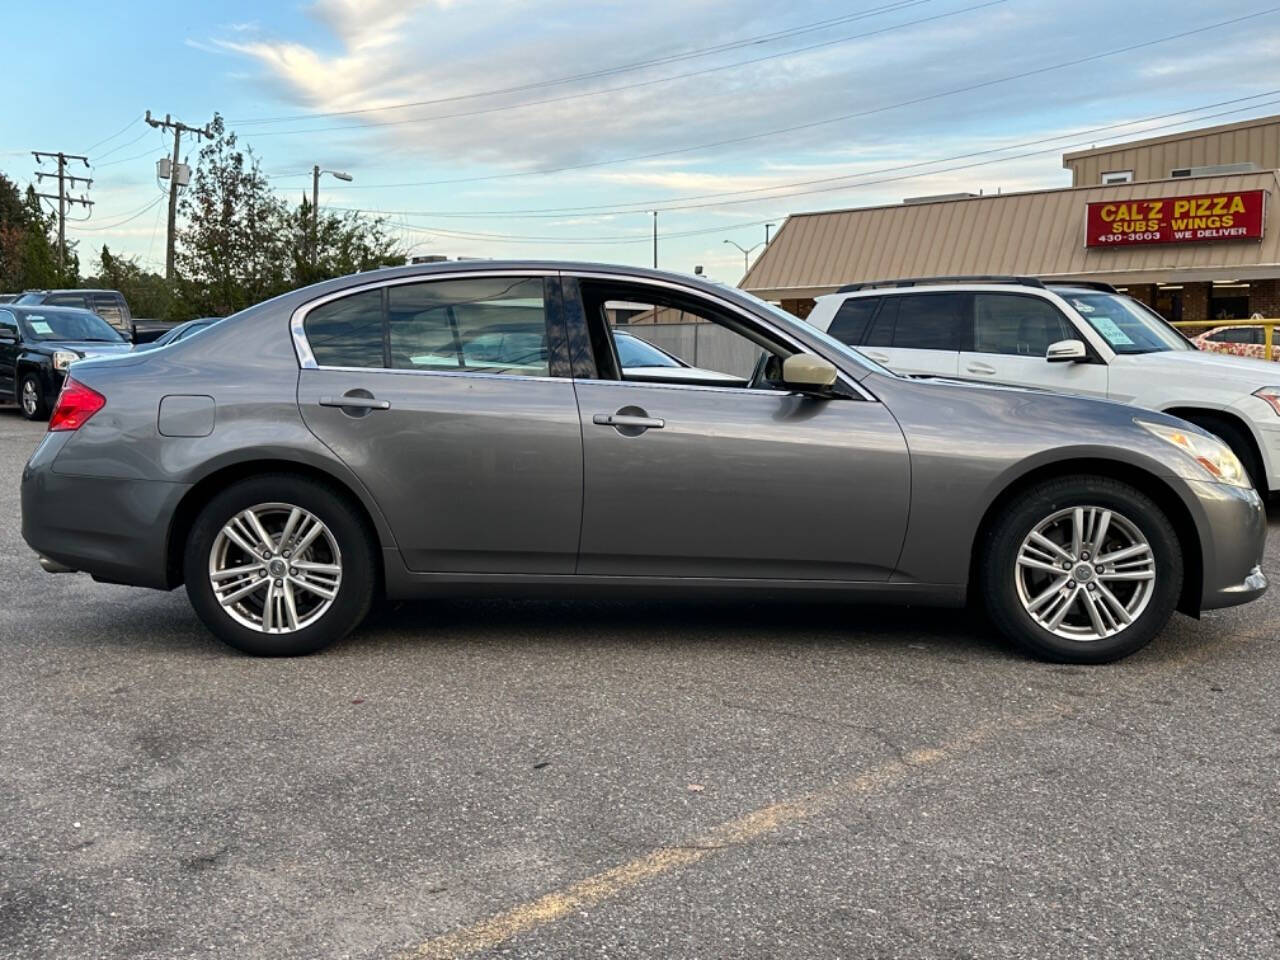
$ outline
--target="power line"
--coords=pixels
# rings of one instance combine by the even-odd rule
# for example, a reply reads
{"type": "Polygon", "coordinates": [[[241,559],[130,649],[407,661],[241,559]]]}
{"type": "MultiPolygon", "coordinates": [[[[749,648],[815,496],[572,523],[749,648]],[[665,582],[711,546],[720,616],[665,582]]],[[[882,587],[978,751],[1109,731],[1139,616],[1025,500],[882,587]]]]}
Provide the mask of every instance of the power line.
{"type": "Polygon", "coordinates": [[[132,127],[141,118],[135,115],[127,124],[115,133],[98,141],[89,147],[85,149],[84,153],[88,154],[98,147],[114,139],[122,134],[132,127]]]}
{"type": "Polygon", "coordinates": [[[125,218],[109,224],[102,224],[92,227],[75,228],[82,232],[99,232],[113,230],[136,219],[157,206],[165,197],[161,194],[125,218]]]}
{"type": "Polygon", "coordinates": [[[162,121],[153,118],[147,109],[144,120],[150,127],[164,131],[172,130],[174,137],[172,158],[170,166],[170,178],[165,279],[172,280],[174,273],[177,197],[180,184],[180,147],[182,133],[194,134],[198,143],[201,137],[212,139],[212,134],[207,125],[202,128],[193,127],[179,121],[173,121],[168,113],[162,121]]]}
{"type": "MultiPolygon", "coordinates": [[[[595,205],[508,211],[465,211],[404,210],[382,211],[389,214],[468,219],[493,217],[511,219],[534,218],[556,218],[580,214],[621,215],[645,213],[655,208],[665,212],[766,201],[810,193],[837,191],[989,165],[1062,150],[1062,146],[955,167],[928,171],[908,177],[852,183],[838,182],[895,173],[996,154],[1066,139],[1089,136],[1087,140],[1064,146],[1068,149],[1096,142],[1091,135],[1110,130],[1148,124],[1153,121],[1278,94],[1277,90],[1129,121],[1022,142],[979,151],[856,173],[776,184],[767,187],[633,202],[621,205],[595,205]],[[690,203],[686,202],[739,196],[761,193],[771,195],[718,203],[690,203]],[[791,188],[812,186],[818,184],[837,184],[820,190],[777,193],[791,188]]],[[[1143,132],[1153,132],[1253,110],[1280,103],[1280,98],[1218,113],[1188,118],[1171,123],[1147,128],[1143,132]]],[[[372,212],[358,207],[334,207],[340,212],[372,212]]]]}
{"type": "Polygon", "coordinates": [[[422,123],[451,119],[466,118],[542,105],[560,103],[662,84],[759,63],[769,60],[880,35],[897,30],[961,15],[1008,2],[1008,0],[986,0],[976,5],[867,32],[751,59],[603,89],[491,107],[471,111],[422,117],[295,130],[271,131],[255,134],[258,138],[295,135],[422,123]]]}
{"type": "Polygon", "coordinates": [[[60,277],[65,277],[67,205],[83,205],[88,212],[95,203],[84,196],[72,197],[67,194],[68,187],[74,189],[77,183],[83,183],[86,189],[90,188],[93,182],[92,178],[75,176],[66,172],[67,162],[71,160],[79,160],[87,169],[89,165],[87,157],[82,155],[68,155],[63,152],[31,151],[37,164],[42,164],[45,159],[55,159],[57,163],[56,174],[40,170],[35,171],[36,182],[40,183],[47,177],[57,179],[58,194],[36,193],[37,197],[57,202],[58,228],[58,269],[60,277]]]}
{"type": "Polygon", "coordinates": [[[107,151],[100,156],[104,157],[108,156],[136,143],[148,135],[149,130],[145,130],[133,139],[118,145],[107,151]]]}
{"type": "Polygon", "coordinates": [[[404,102],[378,107],[307,113],[229,121],[232,125],[243,126],[357,115],[427,106],[527,91],[639,70],[671,63],[694,59],[745,47],[767,43],[862,19],[929,3],[934,0],[900,0],[889,4],[857,13],[814,22],[788,29],[643,61],[635,61],[599,70],[506,87],[423,100],[404,102]]]}
{"type": "Polygon", "coordinates": [[[838,116],[736,137],[647,153],[568,165],[548,169],[469,177],[386,184],[361,184],[337,189],[370,189],[376,187],[394,188],[447,185],[546,175],[661,158],[744,143],[820,127],[915,105],[1082,64],[1202,33],[1278,11],[1280,7],[1274,7],[1267,10],[1183,32],[1003,77],[838,116]]]}

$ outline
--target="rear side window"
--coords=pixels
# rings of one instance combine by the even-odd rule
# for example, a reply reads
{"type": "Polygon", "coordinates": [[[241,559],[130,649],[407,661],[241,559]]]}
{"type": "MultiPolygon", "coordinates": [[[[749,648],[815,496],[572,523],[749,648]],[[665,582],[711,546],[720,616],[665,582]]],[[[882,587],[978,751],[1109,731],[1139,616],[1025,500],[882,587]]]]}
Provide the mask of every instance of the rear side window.
{"type": "Polygon", "coordinates": [[[863,343],[871,321],[883,298],[877,297],[848,298],[840,306],[831,322],[828,333],[843,343],[854,345],[863,343]]]}
{"type": "Polygon", "coordinates": [[[121,328],[125,322],[124,310],[121,301],[112,296],[99,294],[93,296],[93,311],[113,325],[121,328]]]}
{"type": "Polygon", "coordinates": [[[92,305],[87,302],[87,297],[82,294],[60,294],[50,296],[44,301],[46,305],[53,306],[65,306],[92,309],[92,305]]]}
{"type": "Polygon", "coordinates": [[[330,367],[380,367],[384,366],[382,289],[367,291],[325,303],[311,310],[305,318],[304,327],[307,340],[318,365],[330,367]]]}
{"type": "Polygon", "coordinates": [[[1062,340],[1075,338],[1061,314],[1051,303],[1038,297],[1013,294],[980,293],[975,295],[974,352],[1043,358],[1051,344],[1062,340]]]}
{"type": "Polygon", "coordinates": [[[962,332],[967,327],[971,302],[970,295],[963,293],[933,293],[929,294],[910,294],[891,298],[898,303],[898,314],[892,337],[893,348],[936,350],[959,350],[962,332]]]}
{"type": "Polygon", "coordinates": [[[391,367],[445,372],[454,371],[527,376],[549,376],[548,342],[542,279],[537,277],[467,279],[398,285],[389,288],[388,311],[391,367]]]}

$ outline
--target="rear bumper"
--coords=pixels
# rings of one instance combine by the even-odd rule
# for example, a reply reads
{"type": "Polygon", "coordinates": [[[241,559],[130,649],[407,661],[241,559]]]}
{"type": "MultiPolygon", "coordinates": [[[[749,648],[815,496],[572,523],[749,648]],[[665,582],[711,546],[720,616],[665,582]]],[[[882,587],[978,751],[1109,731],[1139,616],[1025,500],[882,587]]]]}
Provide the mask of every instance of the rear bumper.
{"type": "Polygon", "coordinates": [[[133,479],[99,478],[57,474],[50,467],[64,441],[53,433],[42,443],[24,469],[21,486],[23,540],[40,556],[108,582],[163,589],[169,589],[167,546],[169,523],[190,485],[133,479]]]}
{"type": "Polygon", "coordinates": [[[1234,606],[1258,599],[1265,591],[1269,583],[1262,567],[1267,529],[1266,513],[1262,500],[1252,488],[1242,488],[1207,482],[1189,482],[1202,514],[1197,523],[1201,534],[1204,575],[1200,607],[1205,610],[1234,606]]]}

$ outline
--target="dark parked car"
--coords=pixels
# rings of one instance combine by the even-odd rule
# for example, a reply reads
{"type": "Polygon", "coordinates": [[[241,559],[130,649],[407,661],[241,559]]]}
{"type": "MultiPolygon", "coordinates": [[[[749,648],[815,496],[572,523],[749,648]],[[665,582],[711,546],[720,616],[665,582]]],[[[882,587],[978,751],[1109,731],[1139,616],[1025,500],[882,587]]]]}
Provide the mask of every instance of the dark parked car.
{"type": "Polygon", "coordinates": [[[181,323],[168,330],[155,340],[134,346],[136,351],[145,351],[165,346],[185,339],[208,328],[223,318],[217,317],[204,317],[195,319],[181,323]]]}
{"type": "Polygon", "coordinates": [[[24,292],[14,302],[23,305],[37,305],[71,307],[89,310],[106,320],[123,338],[132,342],[136,335],[135,324],[129,307],[124,297],[119,291],[98,289],[64,289],[60,290],[33,290],[24,292]]]}
{"type": "Polygon", "coordinates": [[[955,606],[979,600],[1005,634],[1043,658],[1098,663],[1126,656],[1156,637],[1176,608],[1190,614],[1252,601],[1268,587],[1261,563],[1267,522],[1261,501],[1232,451],[1212,435],[1175,417],[1111,402],[1015,389],[899,377],[813,327],[739,290],[657,271],[585,264],[486,261],[413,266],[342,278],[279,296],[163,349],[77,363],[22,481],[22,534],[50,571],[83,570],[104,581],[167,589],[181,585],[210,630],[241,650],[266,655],[310,653],[346,635],[361,622],[377,592],[395,598],[458,592],[582,591],[593,588],[734,593],[760,591],[955,606]],[[749,376],[653,382],[627,376],[604,307],[610,300],[670,307],[709,325],[759,359],[749,376]]]}
{"type": "Polygon", "coordinates": [[[0,293],[0,304],[14,302],[21,294],[5,293],[0,293]]]}
{"type": "Polygon", "coordinates": [[[39,420],[48,418],[53,400],[57,397],[70,364],[85,357],[127,353],[131,348],[118,333],[99,316],[86,310],[60,307],[30,307],[13,304],[0,305],[0,399],[18,403],[26,419],[39,420]]]}

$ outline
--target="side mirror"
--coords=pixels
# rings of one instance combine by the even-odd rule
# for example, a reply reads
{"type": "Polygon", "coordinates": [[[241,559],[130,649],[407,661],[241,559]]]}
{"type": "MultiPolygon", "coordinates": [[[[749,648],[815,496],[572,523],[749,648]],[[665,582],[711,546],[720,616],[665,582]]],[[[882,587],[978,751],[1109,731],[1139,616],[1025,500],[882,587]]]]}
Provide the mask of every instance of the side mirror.
{"type": "Polygon", "coordinates": [[[784,385],[804,392],[826,392],[836,383],[838,372],[834,364],[816,355],[805,353],[798,353],[784,359],[782,365],[782,381],[784,385]]]}
{"type": "Polygon", "coordinates": [[[1081,340],[1072,339],[1055,342],[1048,346],[1045,359],[1049,363],[1080,362],[1087,359],[1087,348],[1081,340]]]}

